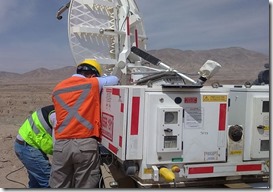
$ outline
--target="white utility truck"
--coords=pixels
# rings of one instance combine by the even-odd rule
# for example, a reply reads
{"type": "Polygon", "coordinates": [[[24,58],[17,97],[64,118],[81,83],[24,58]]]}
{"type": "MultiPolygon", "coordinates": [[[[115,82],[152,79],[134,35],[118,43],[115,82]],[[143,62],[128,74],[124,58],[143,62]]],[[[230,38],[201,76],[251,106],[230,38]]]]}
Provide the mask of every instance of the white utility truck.
{"type": "Polygon", "coordinates": [[[117,170],[133,179],[137,187],[182,187],[244,182],[254,182],[267,181],[269,177],[269,86],[248,84],[240,86],[229,85],[215,86],[204,86],[205,82],[213,76],[222,66],[216,62],[208,59],[198,72],[199,78],[195,80],[165,64],[159,59],[146,52],[147,38],[144,29],[143,21],[135,0],[72,0],[57,11],[57,18],[62,19],[61,14],[68,8],[68,31],[69,41],[75,63],[78,63],[85,59],[95,59],[102,64],[106,75],[111,74],[117,75],[121,80],[121,84],[116,86],[107,86],[103,88],[101,99],[102,115],[102,138],[101,145],[107,149],[106,156],[111,157],[111,163],[106,167],[112,177],[110,187],[120,187],[115,175],[117,170]],[[116,171],[110,171],[114,166],[116,171]]]}

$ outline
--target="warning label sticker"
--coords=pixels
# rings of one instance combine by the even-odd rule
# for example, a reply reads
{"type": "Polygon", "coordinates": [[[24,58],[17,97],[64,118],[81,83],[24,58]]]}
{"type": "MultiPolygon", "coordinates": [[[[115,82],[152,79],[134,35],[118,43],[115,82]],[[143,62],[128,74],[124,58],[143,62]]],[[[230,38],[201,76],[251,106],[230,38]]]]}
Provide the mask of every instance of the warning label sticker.
{"type": "Polygon", "coordinates": [[[226,102],[227,100],[227,96],[225,95],[203,95],[203,102],[226,102]]]}
{"type": "Polygon", "coordinates": [[[144,174],[152,174],[153,172],[152,168],[144,168],[144,174]]]}
{"type": "Polygon", "coordinates": [[[185,108],[185,128],[190,129],[201,129],[203,125],[203,109],[201,108],[185,108]]]}
{"type": "Polygon", "coordinates": [[[230,151],[230,155],[241,155],[242,154],[242,150],[232,150],[234,151],[230,151]]]}
{"type": "Polygon", "coordinates": [[[218,160],[218,156],[219,156],[217,151],[214,151],[210,152],[204,152],[204,161],[217,161],[218,160]]]}
{"type": "Polygon", "coordinates": [[[101,116],[102,122],[102,134],[103,136],[111,141],[113,141],[113,131],[114,117],[111,115],[106,113],[102,113],[102,118],[101,116]]]}

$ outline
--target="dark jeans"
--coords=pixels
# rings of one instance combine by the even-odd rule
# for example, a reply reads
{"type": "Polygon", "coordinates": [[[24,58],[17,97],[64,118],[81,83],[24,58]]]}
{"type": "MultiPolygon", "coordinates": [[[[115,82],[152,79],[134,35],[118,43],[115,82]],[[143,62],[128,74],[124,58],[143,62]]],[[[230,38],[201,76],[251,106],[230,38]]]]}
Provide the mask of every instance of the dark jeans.
{"type": "Polygon", "coordinates": [[[46,154],[39,150],[31,146],[27,145],[22,145],[15,142],[14,147],[15,152],[17,156],[24,165],[27,170],[29,179],[29,188],[49,188],[49,183],[48,185],[50,175],[51,167],[49,160],[46,154]]]}

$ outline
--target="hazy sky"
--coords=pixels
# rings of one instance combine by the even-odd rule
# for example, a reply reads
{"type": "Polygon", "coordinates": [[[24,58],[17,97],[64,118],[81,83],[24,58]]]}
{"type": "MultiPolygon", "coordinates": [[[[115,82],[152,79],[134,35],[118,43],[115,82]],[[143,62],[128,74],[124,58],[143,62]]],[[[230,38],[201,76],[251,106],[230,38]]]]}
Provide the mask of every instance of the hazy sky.
{"type": "MultiPolygon", "coordinates": [[[[269,1],[265,0],[136,0],[143,20],[146,34],[148,38],[147,50],[167,48],[172,48],[184,50],[202,50],[231,47],[241,47],[269,55],[269,1]]],[[[65,17],[61,20],[56,19],[56,13],[61,6],[65,5],[69,1],[59,0],[0,0],[0,71],[4,71],[22,73],[30,71],[40,67],[52,69],[75,65],[69,45],[67,33],[67,18],[65,17]]]]}

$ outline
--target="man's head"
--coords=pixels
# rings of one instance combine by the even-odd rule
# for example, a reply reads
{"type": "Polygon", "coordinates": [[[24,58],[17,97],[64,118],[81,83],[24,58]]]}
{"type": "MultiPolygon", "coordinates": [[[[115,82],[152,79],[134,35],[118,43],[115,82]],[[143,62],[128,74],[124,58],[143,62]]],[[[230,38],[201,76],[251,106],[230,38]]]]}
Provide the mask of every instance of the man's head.
{"type": "Polygon", "coordinates": [[[102,71],[101,66],[96,60],[90,59],[86,59],[83,61],[79,64],[78,63],[77,70],[77,74],[80,74],[85,76],[86,77],[98,77],[102,76],[102,71]]]}

